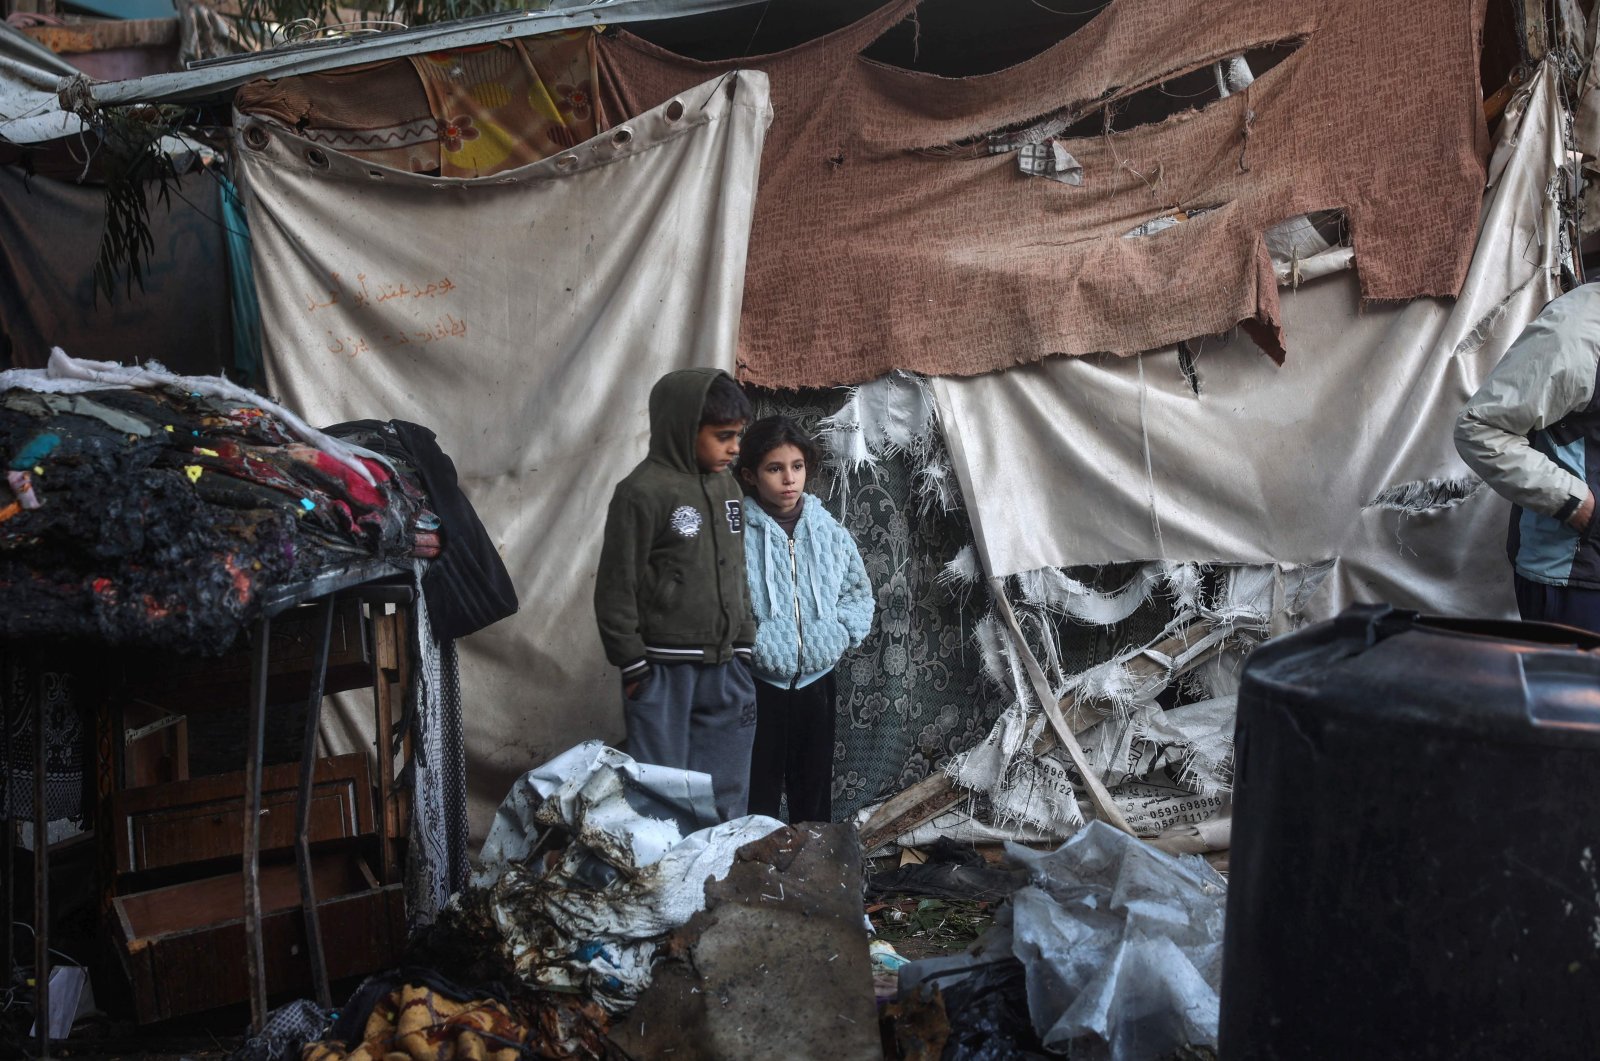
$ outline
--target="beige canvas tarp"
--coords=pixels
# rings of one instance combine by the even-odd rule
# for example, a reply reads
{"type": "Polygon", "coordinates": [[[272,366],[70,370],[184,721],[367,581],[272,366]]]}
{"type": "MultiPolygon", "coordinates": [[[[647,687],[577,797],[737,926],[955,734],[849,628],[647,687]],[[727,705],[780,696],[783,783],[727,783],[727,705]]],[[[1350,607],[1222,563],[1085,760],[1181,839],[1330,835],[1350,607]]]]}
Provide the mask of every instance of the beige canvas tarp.
{"type": "MultiPolygon", "coordinates": [[[[1457,295],[1472,253],[1488,145],[1477,78],[1484,0],[1113,0],[1084,28],[1021,64],[984,76],[945,79],[863,59],[861,50],[916,8],[916,0],[893,0],[857,23],[785,52],[737,60],[771,75],[776,119],[763,162],[741,339],[741,378],[766,386],[797,387],[862,382],[899,368],[934,375],[974,375],[1061,354],[1134,353],[1247,324],[1270,353],[1281,354],[1279,298],[1263,232],[1308,210],[1346,209],[1367,301],[1457,295]],[[1082,167],[1077,186],[1019,172],[1017,141],[1040,141],[1170,78],[1270,45],[1298,45],[1293,53],[1242,90],[1165,122],[1058,142],[1082,167]],[[1123,238],[1146,221],[1171,215],[1189,219],[1155,234],[1123,238]]],[[[631,113],[733,66],[676,57],[624,31],[596,42],[600,99],[607,112],[631,113]]],[[[1302,334],[1288,343],[1308,357],[1318,336],[1302,334]]]]}
{"type": "MultiPolygon", "coordinates": [[[[521,601],[521,613],[462,641],[460,648],[472,818],[478,836],[515,776],[583,739],[621,737],[618,673],[603,658],[593,616],[592,587],[611,487],[646,453],[648,389],[664,371],[694,365],[732,366],[759,155],[770,114],[765,76],[743,73],[687,90],[566,153],[483,180],[427,178],[337,154],[260,119],[240,118],[237,145],[247,187],[271,390],[317,425],[364,417],[409,419],[434,429],[512,573],[521,601]]],[[[354,704],[341,722],[350,725],[363,711],[354,704]]]]}
{"type": "MultiPolygon", "coordinates": [[[[936,380],[939,411],[986,571],[998,577],[1041,568],[1140,560],[1203,561],[1250,564],[1338,562],[1307,615],[1327,615],[1353,600],[1379,600],[1446,613],[1508,614],[1513,605],[1503,549],[1506,505],[1472,478],[1453,450],[1452,425],[1457,412],[1521,328],[1554,293],[1562,250],[1548,188],[1562,160],[1561,113],[1547,68],[1513,107],[1493,161],[1475,256],[1459,301],[1422,300],[1400,307],[1362,306],[1351,274],[1340,273],[1283,293],[1290,357],[1278,367],[1241,337],[1204,345],[1197,356],[1197,394],[1170,349],[1135,358],[1066,358],[981,378],[936,380]]],[[[1358,246],[1356,268],[1367,268],[1358,246]]]]}

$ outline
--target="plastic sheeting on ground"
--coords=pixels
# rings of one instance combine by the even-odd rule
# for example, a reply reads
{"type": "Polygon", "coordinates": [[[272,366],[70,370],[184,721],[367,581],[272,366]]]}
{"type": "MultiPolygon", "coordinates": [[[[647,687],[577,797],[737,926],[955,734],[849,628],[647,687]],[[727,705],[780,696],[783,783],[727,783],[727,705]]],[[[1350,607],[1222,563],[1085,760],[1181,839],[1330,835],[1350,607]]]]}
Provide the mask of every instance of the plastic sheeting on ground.
{"type": "MultiPolygon", "coordinates": [[[[592,590],[606,508],[613,485],[646,453],[648,390],[665,371],[697,364],[732,369],[759,155],[770,112],[764,75],[744,72],[691,89],[559,156],[481,180],[427,178],[344,157],[259,119],[241,118],[237,144],[248,201],[271,387],[321,423],[373,416],[429,423],[455,461],[464,489],[502,550],[524,608],[518,615],[462,642],[461,659],[473,816],[480,825],[514,778],[579,738],[620,736],[621,700],[616,671],[604,659],[593,616],[592,590]]],[[[368,710],[354,704],[330,720],[332,744],[347,747],[368,710]]]]}
{"type": "Polygon", "coordinates": [[[627,1007],[648,984],[661,937],[706,907],[706,880],[726,877],[739,848],[784,827],[776,819],[752,815],[716,825],[709,775],[643,764],[598,742],[589,740],[530,772],[514,786],[499,810],[483,851],[484,871],[475,883],[488,888],[491,915],[518,978],[536,987],[589,991],[611,1011],[627,1007]]]}
{"type": "MultiPolygon", "coordinates": [[[[1183,1048],[1216,1046],[1218,1031],[1226,882],[1202,858],[1171,856],[1097,821],[1055,850],[1045,853],[1008,843],[1008,859],[1028,872],[1029,880],[1000,910],[994,927],[965,954],[914,961],[900,969],[900,995],[910,1011],[928,1006],[927,986],[938,985],[943,1001],[933,1000],[950,1031],[944,1057],[985,1058],[1003,1056],[983,1049],[984,1039],[1011,1034],[1020,1013],[1015,970],[1021,971],[1028,1023],[1045,1049],[1082,1061],[1129,1061],[1189,1055],[1183,1048]]],[[[1020,1042],[1003,1055],[1039,1056],[1020,1042]]]]}
{"type": "Polygon", "coordinates": [[[1354,278],[1343,272],[1282,294],[1290,351],[1282,367],[1270,363],[1243,337],[1199,347],[1196,391],[1169,351],[1132,358],[1072,358],[973,379],[937,379],[941,417],[986,572],[997,577],[1047,567],[1149,560],[1251,563],[1338,561],[1307,613],[1310,619],[1332,614],[1351,600],[1381,599],[1440,612],[1502,614],[1511,611],[1510,579],[1504,563],[1505,506],[1483,489],[1456,505],[1412,513],[1375,503],[1387,491],[1410,483],[1469,478],[1452,447],[1452,420],[1519,330],[1554,293],[1562,246],[1548,189],[1562,159],[1560,110],[1550,72],[1541,69],[1507,115],[1493,160],[1478,243],[1466,285],[1455,304],[1425,300],[1398,307],[1361,306],[1354,278]]]}
{"type": "Polygon", "coordinates": [[[1059,1050],[1075,1040],[1092,1040],[1075,1048],[1071,1056],[1128,1061],[1161,1056],[1183,1045],[1215,1045],[1217,1038],[1226,883],[1202,858],[1170,856],[1097,821],[1053,852],[1043,853],[1008,844],[1008,856],[1028,868],[1034,883],[1012,895],[1012,949],[1025,968],[1031,1021],[1046,1047],[1059,1050]]]}

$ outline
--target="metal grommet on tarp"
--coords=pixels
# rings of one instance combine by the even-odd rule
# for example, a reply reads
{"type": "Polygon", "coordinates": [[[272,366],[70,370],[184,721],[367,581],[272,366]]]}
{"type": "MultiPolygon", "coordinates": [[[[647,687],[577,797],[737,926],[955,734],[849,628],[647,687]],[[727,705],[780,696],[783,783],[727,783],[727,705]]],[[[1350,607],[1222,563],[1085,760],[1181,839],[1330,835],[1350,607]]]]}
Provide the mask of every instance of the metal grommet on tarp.
{"type": "Polygon", "coordinates": [[[305,153],[306,160],[311,166],[321,169],[328,169],[330,164],[328,157],[325,152],[318,148],[313,147],[307,149],[305,153]]]}
{"type": "Polygon", "coordinates": [[[265,149],[270,141],[267,132],[261,125],[251,124],[244,130],[244,140],[247,146],[254,150],[260,151],[265,149]]]}

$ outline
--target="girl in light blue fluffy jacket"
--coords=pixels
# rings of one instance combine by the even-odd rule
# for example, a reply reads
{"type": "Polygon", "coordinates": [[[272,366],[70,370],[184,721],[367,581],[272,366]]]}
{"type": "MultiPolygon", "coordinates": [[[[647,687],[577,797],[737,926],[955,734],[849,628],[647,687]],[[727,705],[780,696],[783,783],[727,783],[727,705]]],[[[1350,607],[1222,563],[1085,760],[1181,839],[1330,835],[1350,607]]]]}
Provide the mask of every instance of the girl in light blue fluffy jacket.
{"type": "Polygon", "coordinates": [[[814,441],[789,418],[771,417],[753,423],[744,436],[737,468],[739,481],[754,504],[747,507],[744,549],[752,607],[758,624],[753,656],[757,693],[757,728],[752,757],[749,813],[777,816],[782,795],[787,791],[790,822],[831,821],[831,780],[837,695],[833,669],[846,651],[860,645],[870,631],[874,608],[873,593],[860,554],[848,532],[805,489],[808,471],[816,465],[818,451],[814,441]]]}

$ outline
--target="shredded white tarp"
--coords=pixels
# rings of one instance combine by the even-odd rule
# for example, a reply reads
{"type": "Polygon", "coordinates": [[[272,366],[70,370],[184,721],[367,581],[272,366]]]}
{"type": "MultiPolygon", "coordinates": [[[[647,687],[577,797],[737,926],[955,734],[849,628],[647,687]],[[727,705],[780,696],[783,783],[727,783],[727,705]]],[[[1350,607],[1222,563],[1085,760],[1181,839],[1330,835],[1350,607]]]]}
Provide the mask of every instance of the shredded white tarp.
{"type": "Polygon", "coordinates": [[[1059,358],[1004,373],[934,380],[941,421],[986,573],[997,577],[1048,568],[1140,561],[1309,564],[1335,557],[1334,571],[1310,606],[1310,618],[1332,615],[1353,600],[1383,600],[1445,613],[1510,615],[1513,604],[1503,552],[1506,505],[1487,490],[1437,512],[1399,512],[1369,503],[1394,487],[1466,476],[1452,443],[1453,417],[1522,327],[1555,292],[1560,250],[1555,205],[1546,194],[1563,160],[1562,115],[1551,70],[1542,67],[1508,111],[1491,164],[1481,231],[1468,279],[1457,301],[1421,300],[1399,307],[1361,306],[1353,274],[1328,276],[1282,295],[1289,358],[1276,367],[1243,336],[1198,348],[1199,394],[1188,384],[1171,350],[1130,358],[1059,358]]]}
{"type": "Polygon", "coordinates": [[[927,379],[916,374],[897,371],[849,390],[839,411],[821,421],[821,436],[829,462],[838,472],[834,487],[841,496],[841,505],[847,508],[852,478],[863,473],[876,474],[880,460],[904,454],[912,468],[914,494],[919,510],[925,513],[935,507],[946,513],[960,508],[960,495],[935,423],[935,402],[927,379]]]}
{"type": "MultiPolygon", "coordinates": [[[[1157,636],[1081,672],[1056,676],[1049,691],[1062,708],[1092,708],[1087,727],[1077,734],[1081,754],[1130,831],[1147,838],[1178,827],[1206,825],[1231,811],[1232,747],[1239,670],[1248,651],[1268,636],[1303,622],[1305,607],[1334,565],[1333,564],[1240,566],[1221,569],[1215,589],[1204,594],[1181,575],[1184,566],[1167,566],[1167,590],[1177,614],[1157,636]],[[1156,700],[1182,675],[1188,689],[1204,689],[1203,699],[1163,711],[1156,700]],[[1182,632],[1179,650],[1166,643],[1182,632]]],[[[1012,830],[1019,834],[1065,839],[1098,815],[1072,757],[1059,746],[1037,753],[1039,739],[1052,736],[1017,643],[992,616],[979,623],[974,635],[988,677],[1012,700],[983,740],[945,764],[950,779],[976,796],[965,819],[944,824],[976,839],[1012,830]]],[[[1060,664],[1047,623],[1034,626],[1053,668],[1060,664]]],[[[1206,829],[1205,842],[1227,844],[1226,829],[1206,829]]],[[[928,841],[919,829],[897,839],[902,846],[928,841]]],[[[1201,851],[1200,839],[1189,837],[1184,849],[1201,851]]],[[[1027,588],[1028,578],[1013,580],[1027,588]]]]}
{"type": "MultiPolygon", "coordinates": [[[[617,672],[605,661],[595,625],[591,593],[611,488],[647,452],[647,392],[664,372],[697,364],[732,369],[759,158],[770,113],[765,75],[740,71],[698,87],[559,156],[484,179],[448,180],[403,173],[337,154],[254,118],[238,118],[235,146],[246,181],[270,385],[289,404],[319,424],[362,418],[402,418],[433,428],[512,574],[523,607],[518,615],[462,642],[461,665],[472,817],[477,835],[511,780],[579,737],[619,738],[623,722],[617,672]]],[[[353,701],[329,715],[323,736],[337,749],[356,745],[370,706],[353,701]]]]}
{"type": "Polygon", "coordinates": [[[1008,858],[1030,871],[1031,884],[1012,895],[1011,949],[1025,969],[1030,1018],[1045,1047],[1077,1058],[1128,1061],[1165,1056],[1182,1047],[1217,1045],[1226,885],[1220,875],[1200,858],[1170,856],[1096,821],[1054,852],[1043,853],[1008,843],[1008,858]]]}
{"type": "Polygon", "coordinates": [[[752,815],[717,825],[709,774],[644,765],[594,740],[568,750],[518,780],[500,807],[482,853],[484,867],[474,884],[490,889],[490,909],[518,976],[535,987],[590,992],[611,1011],[628,1007],[648,984],[660,938],[706,907],[705,883],[726,877],[739,848],[784,827],[779,820],[752,815]],[[546,864],[545,849],[558,850],[546,864]]]}

